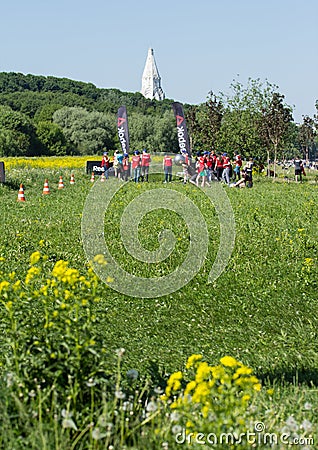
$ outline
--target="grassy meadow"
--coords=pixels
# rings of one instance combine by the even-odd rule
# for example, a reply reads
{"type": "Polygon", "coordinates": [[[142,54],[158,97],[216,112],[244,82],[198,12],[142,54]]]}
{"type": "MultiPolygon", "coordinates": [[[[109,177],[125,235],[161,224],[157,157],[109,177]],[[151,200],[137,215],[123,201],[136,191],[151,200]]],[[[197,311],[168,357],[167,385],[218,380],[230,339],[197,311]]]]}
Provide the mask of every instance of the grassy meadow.
{"type": "MultiPolygon", "coordinates": [[[[275,182],[256,175],[253,189],[231,189],[224,186],[235,216],[235,246],[229,263],[220,277],[209,285],[208,275],[216,255],[220,235],[218,217],[201,190],[175,179],[170,187],[190,198],[200,210],[209,232],[208,254],[203,266],[191,281],[179,291],[154,299],[128,297],[113,290],[98,279],[86,260],[81,235],[81,223],[84,204],[92,186],[83,160],[40,158],[32,163],[8,161],[5,184],[0,186],[0,271],[1,313],[0,332],[0,414],[3,419],[0,449],[132,449],[225,448],[224,444],[190,442],[178,443],[175,436],[183,430],[187,433],[213,433],[255,431],[289,435],[289,440],[279,440],[276,448],[317,448],[309,438],[318,443],[317,427],[318,399],[318,297],[317,293],[318,189],[315,173],[308,174],[304,183],[286,182],[282,176],[275,182]],[[26,202],[16,202],[20,183],[24,184],[26,202]],[[42,196],[43,182],[48,178],[51,194],[42,196]],[[59,176],[63,176],[65,188],[58,190],[59,176]],[[255,422],[263,423],[266,429],[256,430],[255,422]],[[75,176],[75,186],[68,183],[72,172],[75,176]],[[185,401],[193,389],[191,400],[185,401]]],[[[186,225],[174,211],[159,210],[146,214],[135,233],[144,247],[151,251],[158,246],[157,236],[164,227],[173,231],[176,237],[176,251],[160,264],[141,263],[130,256],[121,241],[118,226],[123,210],[136,196],[149,190],[166,188],[157,176],[144,184],[127,183],[116,195],[106,213],[104,234],[112,254],[131,273],[146,277],[164,276],[180,264],[187,250],[189,235],[186,225]]],[[[251,448],[251,442],[233,442],[228,448],[251,448]]],[[[268,443],[259,441],[258,448],[271,448],[268,443]]]]}

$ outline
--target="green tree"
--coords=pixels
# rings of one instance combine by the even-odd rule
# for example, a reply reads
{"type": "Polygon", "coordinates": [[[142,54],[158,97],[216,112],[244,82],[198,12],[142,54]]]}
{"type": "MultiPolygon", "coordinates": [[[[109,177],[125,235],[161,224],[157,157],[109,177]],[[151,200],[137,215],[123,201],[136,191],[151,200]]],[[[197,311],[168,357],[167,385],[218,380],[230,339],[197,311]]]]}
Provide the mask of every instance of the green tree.
{"type": "Polygon", "coordinates": [[[309,162],[310,156],[310,149],[314,146],[316,135],[317,135],[315,127],[315,123],[314,119],[307,116],[303,116],[303,123],[299,126],[298,131],[298,140],[302,149],[307,164],[309,162]]]}
{"type": "Polygon", "coordinates": [[[245,157],[252,156],[257,158],[263,162],[265,159],[263,146],[258,131],[258,122],[261,110],[269,104],[269,98],[270,94],[276,87],[267,82],[263,83],[258,79],[254,80],[249,78],[246,87],[239,81],[233,80],[230,86],[230,94],[221,93],[220,96],[225,109],[219,134],[218,145],[218,150],[224,150],[231,154],[235,149],[245,157]]]}
{"type": "Polygon", "coordinates": [[[137,113],[129,113],[128,122],[129,125],[130,143],[131,150],[141,150],[144,148],[152,152],[157,149],[154,143],[153,136],[153,132],[155,125],[155,119],[154,117],[137,113]]]}
{"type": "Polygon", "coordinates": [[[40,149],[36,134],[35,128],[32,122],[28,117],[21,113],[13,110],[7,106],[0,106],[0,130],[3,136],[2,143],[6,147],[1,150],[4,156],[4,150],[7,156],[19,156],[23,155],[28,156],[34,156],[39,154],[40,149]],[[11,147],[9,150],[6,143],[5,142],[10,142],[11,147]]]}
{"type": "Polygon", "coordinates": [[[46,121],[42,121],[37,124],[37,135],[42,147],[42,152],[40,153],[49,156],[57,156],[66,155],[71,152],[70,146],[69,146],[61,128],[57,124],[50,122],[46,121]]]}
{"type": "Polygon", "coordinates": [[[40,109],[38,109],[34,117],[34,119],[35,123],[44,122],[53,122],[53,115],[57,110],[62,108],[63,106],[62,104],[48,103],[43,105],[40,109]]]}
{"type": "Polygon", "coordinates": [[[53,115],[53,121],[61,127],[66,138],[77,150],[81,154],[92,154],[100,152],[102,148],[114,149],[115,124],[112,116],[101,113],[96,111],[90,112],[83,108],[75,107],[58,109],[53,115]]]}
{"type": "Polygon", "coordinates": [[[274,92],[272,95],[271,101],[268,107],[264,107],[262,111],[262,115],[259,122],[259,131],[267,150],[267,154],[268,166],[272,158],[274,162],[274,177],[276,174],[276,165],[279,156],[282,156],[282,153],[289,125],[293,120],[291,108],[284,104],[284,95],[274,92]],[[281,154],[278,154],[280,150],[281,154]]]}
{"type": "Polygon", "coordinates": [[[198,131],[200,138],[199,138],[203,146],[210,150],[216,150],[223,117],[224,113],[224,109],[222,101],[210,90],[207,100],[203,106],[203,107],[198,110],[197,117],[199,125],[198,131]]]}
{"type": "Polygon", "coordinates": [[[246,87],[241,82],[234,80],[230,87],[232,92],[229,94],[220,93],[220,97],[225,108],[218,140],[218,148],[229,152],[237,150],[244,156],[252,156],[263,162],[273,156],[273,159],[277,159],[277,153],[283,146],[292,118],[292,112],[291,108],[282,102],[284,97],[278,93],[278,86],[272,84],[267,81],[263,82],[259,79],[254,80],[249,78],[246,87]]]}
{"type": "Polygon", "coordinates": [[[186,105],[184,111],[185,111],[185,115],[189,137],[191,151],[193,152],[195,148],[198,148],[202,146],[201,137],[201,125],[198,119],[198,112],[201,106],[195,105],[186,105]]]}
{"type": "Polygon", "coordinates": [[[152,140],[152,147],[151,150],[155,152],[157,151],[162,152],[178,152],[178,144],[176,130],[175,122],[172,110],[169,110],[164,113],[163,117],[154,120],[154,128],[152,134],[152,139],[150,134],[150,140],[152,140]]]}

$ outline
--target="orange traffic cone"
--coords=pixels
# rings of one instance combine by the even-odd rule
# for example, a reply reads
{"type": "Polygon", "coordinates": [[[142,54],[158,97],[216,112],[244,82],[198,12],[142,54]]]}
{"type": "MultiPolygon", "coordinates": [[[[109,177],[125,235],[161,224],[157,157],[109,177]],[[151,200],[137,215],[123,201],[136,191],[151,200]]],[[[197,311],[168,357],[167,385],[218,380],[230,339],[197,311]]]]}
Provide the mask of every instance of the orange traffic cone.
{"type": "Polygon", "coordinates": [[[50,194],[49,184],[48,183],[48,179],[45,179],[43,190],[42,194],[45,195],[50,194]]]}
{"type": "Polygon", "coordinates": [[[95,181],[95,176],[93,171],[91,177],[90,181],[93,182],[95,181]]]}
{"type": "Polygon", "coordinates": [[[26,200],[25,201],[24,189],[23,184],[20,184],[20,189],[19,189],[17,201],[25,202],[26,200]]]}
{"type": "Polygon", "coordinates": [[[63,179],[61,175],[59,178],[58,190],[59,189],[63,189],[64,187],[63,179]]]}
{"type": "Polygon", "coordinates": [[[105,182],[105,176],[103,172],[101,175],[100,181],[102,182],[105,182]]]}
{"type": "Polygon", "coordinates": [[[74,174],[71,174],[70,184],[75,184],[75,181],[74,174]]]}

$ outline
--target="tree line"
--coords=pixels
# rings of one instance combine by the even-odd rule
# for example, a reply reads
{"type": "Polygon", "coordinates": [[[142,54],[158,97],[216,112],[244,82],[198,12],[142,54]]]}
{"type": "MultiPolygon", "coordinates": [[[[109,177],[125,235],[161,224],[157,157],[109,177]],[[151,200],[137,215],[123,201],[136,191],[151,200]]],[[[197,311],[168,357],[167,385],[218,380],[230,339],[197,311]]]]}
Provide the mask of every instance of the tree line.
{"type": "MultiPolygon", "coordinates": [[[[171,106],[173,100],[167,99],[161,101],[145,99],[140,93],[129,93],[114,89],[102,89],[88,83],[62,78],[1,72],[0,77],[0,156],[77,155],[88,155],[99,154],[106,149],[112,151],[119,147],[116,123],[117,110],[122,105],[127,105],[131,148],[136,151],[145,148],[152,152],[178,152],[178,145],[175,122],[171,106]]],[[[316,158],[318,114],[313,117],[304,116],[302,125],[293,122],[292,109],[285,101],[277,86],[258,80],[249,79],[246,86],[235,80],[231,84],[229,94],[209,92],[205,102],[198,105],[185,104],[184,107],[193,151],[212,150],[231,153],[236,150],[246,157],[250,156],[257,157],[260,161],[292,158],[297,152],[308,159],[316,158]]],[[[318,112],[318,101],[316,107],[318,112]]]]}

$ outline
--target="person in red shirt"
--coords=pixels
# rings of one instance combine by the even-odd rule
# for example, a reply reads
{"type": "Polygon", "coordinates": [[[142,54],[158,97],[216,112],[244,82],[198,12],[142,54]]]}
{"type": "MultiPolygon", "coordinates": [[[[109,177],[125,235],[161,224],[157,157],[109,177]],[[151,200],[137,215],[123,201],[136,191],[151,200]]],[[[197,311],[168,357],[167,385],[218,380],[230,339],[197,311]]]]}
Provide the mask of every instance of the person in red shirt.
{"type": "Polygon", "coordinates": [[[242,165],[242,159],[240,154],[236,151],[234,151],[234,165],[235,165],[234,169],[233,173],[234,172],[233,177],[234,181],[236,181],[236,177],[239,181],[241,177],[240,173],[242,165]]]}
{"type": "Polygon", "coordinates": [[[171,156],[169,156],[166,152],[163,159],[163,166],[165,178],[163,182],[165,183],[173,181],[172,180],[172,166],[173,162],[171,156]]]}
{"type": "Polygon", "coordinates": [[[228,157],[227,153],[224,153],[223,156],[223,168],[222,179],[229,187],[230,183],[231,165],[231,161],[229,155],[228,157]]]}
{"type": "Polygon", "coordinates": [[[133,176],[134,182],[138,183],[140,178],[141,162],[140,152],[135,150],[134,155],[132,158],[132,166],[133,176]]]}
{"type": "Polygon", "coordinates": [[[124,181],[128,181],[129,171],[129,157],[128,153],[125,153],[124,155],[122,165],[123,163],[123,179],[124,181]]]}
{"type": "Polygon", "coordinates": [[[198,170],[198,176],[196,182],[196,183],[198,187],[199,179],[200,177],[201,179],[201,187],[203,187],[206,185],[210,187],[210,185],[208,181],[207,180],[207,160],[208,152],[204,152],[204,155],[202,156],[198,156],[197,164],[198,170]]]}
{"type": "Polygon", "coordinates": [[[207,180],[208,182],[212,181],[213,177],[213,173],[215,161],[214,162],[213,153],[209,151],[206,159],[207,171],[207,180]]]}
{"type": "Polygon", "coordinates": [[[142,181],[144,181],[148,182],[149,170],[149,168],[151,160],[150,154],[148,153],[146,149],[144,149],[141,158],[141,175],[142,181]]]}
{"type": "Polygon", "coordinates": [[[221,181],[223,172],[223,159],[221,154],[219,153],[217,156],[215,164],[216,176],[218,181],[221,181]]]}
{"type": "Polygon", "coordinates": [[[199,180],[201,177],[201,187],[204,187],[205,185],[210,186],[210,185],[207,180],[207,167],[206,163],[207,159],[207,153],[206,151],[204,155],[201,155],[201,152],[198,152],[197,155],[196,170],[197,168],[197,176],[195,182],[191,180],[190,181],[197,186],[199,186],[199,180]]]}
{"type": "Polygon", "coordinates": [[[103,155],[102,161],[100,166],[104,168],[104,174],[106,179],[110,178],[109,177],[109,173],[108,172],[110,165],[110,160],[108,156],[108,152],[104,152],[103,155]]]}

